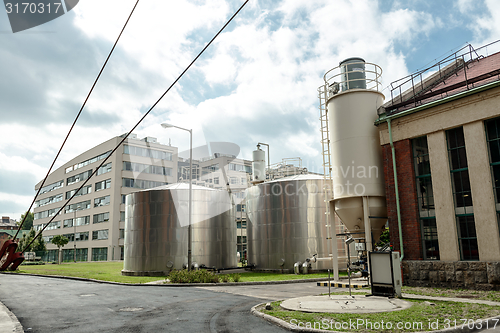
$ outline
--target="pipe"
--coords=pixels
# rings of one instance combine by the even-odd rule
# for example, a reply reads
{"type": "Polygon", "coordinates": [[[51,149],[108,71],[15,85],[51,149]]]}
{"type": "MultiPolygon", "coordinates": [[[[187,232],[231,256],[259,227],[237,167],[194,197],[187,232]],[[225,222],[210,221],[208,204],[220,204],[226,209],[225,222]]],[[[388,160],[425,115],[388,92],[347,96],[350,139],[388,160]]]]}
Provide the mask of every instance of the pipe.
{"type": "Polygon", "coordinates": [[[402,234],[401,215],[400,208],[399,193],[397,177],[395,150],[392,134],[391,120],[389,117],[387,120],[389,136],[390,144],[391,148],[393,165],[394,179],[395,188],[396,202],[397,213],[400,244],[400,250],[401,254],[400,258],[400,262],[403,260],[404,256],[403,238],[402,234]]]}

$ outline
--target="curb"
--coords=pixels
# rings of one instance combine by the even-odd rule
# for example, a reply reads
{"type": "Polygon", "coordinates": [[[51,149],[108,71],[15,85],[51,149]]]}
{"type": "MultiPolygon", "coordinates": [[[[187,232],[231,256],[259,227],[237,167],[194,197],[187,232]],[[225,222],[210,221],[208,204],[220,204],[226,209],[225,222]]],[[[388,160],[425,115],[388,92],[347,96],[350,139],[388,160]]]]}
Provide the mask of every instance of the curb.
{"type": "MultiPolygon", "coordinates": [[[[265,302],[256,305],[250,309],[253,316],[259,317],[269,322],[287,330],[293,332],[323,333],[350,333],[346,332],[319,329],[295,327],[289,323],[273,316],[268,315],[257,310],[258,307],[267,305],[265,302]]],[[[469,328],[466,324],[464,327],[457,327],[431,331],[427,331],[415,332],[416,333],[447,333],[454,332],[463,333],[476,332],[481,331],[487,328],[492,328],[496,326],[500,327],[500,315],[498,316],[485,319],[479,319],[474,321],[473,328],[469,328]],[[474,325],[480,320],[482,327],[478,328],[474,325]],[[485,328],[486,324],[489,326],[485,328]]]]}
{"type": "MultiPolygon", "coordinates": [[[[366,288],[371,287],[367,284],[353,284],[349,285],[349,283],[342,283],[334,282],[329,284],[331,284],[331,287],[344,288],[349,288],[349,287],[357,289],[366,288]]],[[[329,283],[330,282],[319,282],[318,281],[317,286],[323,286],[328,287],[329,283]]]]}
{"type": "Polygon", "coordinates": [[[10,330],[10,332],[17,333],[23,333],[25,332],[22,326],[16,316],[1,302],[0,303],[0,315],[2,319],[0,323],[0,328],[10,330]],[[9,318],[2,318],[6,316],[9,318]]]}
{"type": "Polygon", "coordinates": [[[23,276],[33,276],[51,278],[55,278],[82,281],[116,285],[129,286],[145,286],[168,287],[196,287],[216,286],[218,287],[233,286],[264,285],[288,284],[295,283],[304,283],[313,282],[324,281],[324,278],[300,279],[294,280],[272,281],[239,282],[205,283],[181,283],[175,284],[171,283],[161,284],[156,284],[142,283],[138,284],[130,283],[124,283],[111,281],[107,281],[85,278],[65,276],[46,275],[26,273],[14,273],[0,272],[0,274],[10,274],[14,275],[15,274],[23,276]]]}

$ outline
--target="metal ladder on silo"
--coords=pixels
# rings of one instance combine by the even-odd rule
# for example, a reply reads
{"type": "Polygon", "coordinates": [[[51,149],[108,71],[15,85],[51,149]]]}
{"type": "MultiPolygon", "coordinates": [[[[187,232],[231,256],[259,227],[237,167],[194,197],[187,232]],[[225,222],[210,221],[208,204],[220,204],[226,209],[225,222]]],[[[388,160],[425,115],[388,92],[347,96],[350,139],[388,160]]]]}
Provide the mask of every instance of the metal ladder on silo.
{"type": "Polygon", "coordinates": [[[325,207],[325,216],[327,232],[327,249],[328,255],[333,254],[333,246],[336,246],[336,242],[333,242],[333,236],[336,232],[336,230],[331,230],[330,207],[330,200],[333,199],[333,192],[332,169],[330,159],[330,141],[328,123],[327,94],[327,89],[326,84],[318,88],[320,118],[321,128],[320,126],[323,163],[324,177],[323,187],[325,207]],[[332,248],[330,252],[330,247],[332,248]]]}

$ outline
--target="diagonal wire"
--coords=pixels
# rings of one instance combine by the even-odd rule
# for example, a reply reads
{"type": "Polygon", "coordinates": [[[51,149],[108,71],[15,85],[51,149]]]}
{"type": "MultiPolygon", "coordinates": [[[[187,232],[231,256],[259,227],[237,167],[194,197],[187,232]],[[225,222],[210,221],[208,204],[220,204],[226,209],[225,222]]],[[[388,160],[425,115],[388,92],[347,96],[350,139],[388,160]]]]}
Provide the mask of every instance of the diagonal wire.
{"type": "Polygon", "coordinates": [[[52,169],[64,146],[68,138],[81,114],[89,98],[101,75],[117,44],[135,9],[140,0],[137,1],[132,10],[120,33],[102,67],[91,88],[74,121],[56,156],[53,161],[35,196],[20,225],[13,239],[15,240],[25,221],[33,205],[41,191],[52,169]]]}
{"type": "Polygon", "coordinates": [[[163,98],[171,89],[182,77],[212,43],[232,21],[248,2],[250,0],[246,0],[241,6],[231,17],[217,33],[198,54],[192,61],[177,78],[160,97],[151,107],[140,119],[128,133],[124,135],[122,139],[118,144],[93,172],[66,202],[49,221],[45,225],[36,235],[27,246],[23,250],[23,252],[38,238],[51,222],[55,219],[68,204],[77,194],[89,181],[97,172],[108,160],[112,155],[122,144],[128,137],[163,98]]]}

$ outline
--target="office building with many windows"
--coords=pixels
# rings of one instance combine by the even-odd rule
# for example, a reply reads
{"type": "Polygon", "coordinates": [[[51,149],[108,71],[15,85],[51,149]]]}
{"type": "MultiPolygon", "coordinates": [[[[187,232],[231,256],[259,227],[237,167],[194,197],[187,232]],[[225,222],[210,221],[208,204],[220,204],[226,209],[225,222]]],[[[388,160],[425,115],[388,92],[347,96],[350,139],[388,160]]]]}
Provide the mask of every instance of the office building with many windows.
{"type": "Polygon", "coordinates": [[[500,53],[485,56],[479,55],[486,49],[474,50],[470,47],[447,58],[424,71],[409,76],[401,80],[401,85],[410,88],[401,94],[396,88],[392,93],[392,98],[379,109],[379,118],[376,123],[379,129],[383,155],[387,202],[391,241],[395,250],[401,251],[405,284],[421,286],[426,285],[475,288],[498,288],[500,284],[500,69],[500,53]]]}
{"type": "MultiPolygon", "coordinates": [[[[57,247],[49,242],[54,235],[61,234],[68,238],[69,242],[62,250],[62,261],[74,261],[76,248],[76,261],[98,261],[123,259],[123,251],[125,211],[125,196],[135,191],[177,182],[177,148],[159,143],[152,137],[137,139],[136,135],[131,135],[109,158],[104,165],[98,167],[124,137],[120,136],[111,139],[79,155],[50,174],[36,199],[34,211],[34,229],[39,231],[55,216],[43,233],[49,251],[48,260],[57,260],[57,247]],[[57,212],[76,192],[76,195],[56,217],[57,212]],[[87,180],[87,184],[80,189],[81,185],[87,180]],[[97,167],[96,175],[90,177],[97,167]]],[[[41,182],[35,186],[35,191],[40,188],[41,182]]]]}

